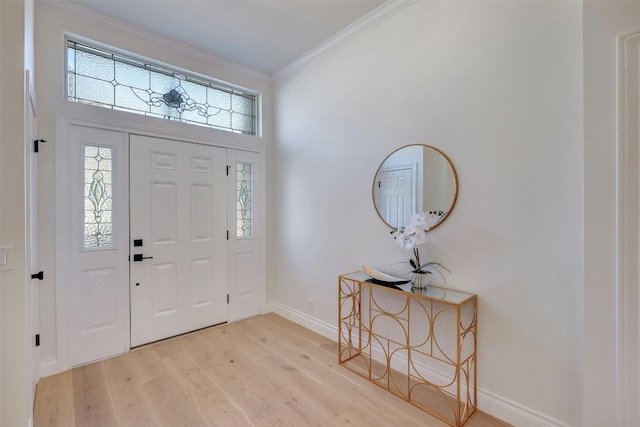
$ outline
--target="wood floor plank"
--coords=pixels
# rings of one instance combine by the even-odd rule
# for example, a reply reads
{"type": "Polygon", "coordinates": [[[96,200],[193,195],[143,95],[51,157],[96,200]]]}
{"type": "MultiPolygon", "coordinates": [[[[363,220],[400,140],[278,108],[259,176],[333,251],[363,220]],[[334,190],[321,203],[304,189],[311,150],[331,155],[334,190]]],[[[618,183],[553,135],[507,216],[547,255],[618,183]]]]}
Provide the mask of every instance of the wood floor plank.
{"type": "Polygon", "coordinates": [[[216,425],[234,427],[247,426],[251,425],[250,421],[246,418],[245,414],[241,411],[225,396],[225,392],[213,383],[205,373],[187,353],[182,353],[163,359],[163,361],[170,369],[176,378],[187,392],[197,408],[200,415],[211,425],[216,425]]]}
{"type": "Polygon", "coordinates": [[[345,402],[355,402],[367,413],[377,413],[377,422],[381,425],[394,425],[398,420],[384,411],[378,410],[390,402],[403,407],[404,413],[412,414],[419,417],[424,416],[424,412],[390,394],[384,390],[343,368],[337,363],[337,353],[329,352],[327,348],[319,345],[328,339],[314,333],[307,335],[306,328],[301,334],[297,326],[288,321],[282,322],[280,316],[275,316],[273,322],[263,322],[251,325],[260,330],[266,330],[263,344],[271,348],[274,353],[295,366],[310,377],[314,378],[318,385],[332,395],[345,402]],[[354,394],[354,389],[358,391],[354,394]]]}
{"type": "Polygon", "coordinates": [[[144,388],[150,399],[159,420],[161,420],[163,426],[172,427],[182,426],[195,427],[207,426],[208,424],[199,414],[195,405],[191,400],[188,394],[182,390],[179,383],[170,375],[166,375],[155,379],[144,384],[144,388]]]}
{"type": "Polygon", "coordinates": [[[107,386],[101,363],[95,363],[77,368],[72,371],[72,377],[75,408],[75,421],[76,425],[82,425],[100,427],[111,427],[117,424],[107,386]]]}
{"type": "Polygon", "coordinates": [[[145,383],[161,377],[167,374],[166,368],[155,350],[153,346],[133,350],[129,353],[130,357],[131,368],[141,383],[145,383]]]}
{"type": "Polygon", "coordinates": [[[280,418],[278,412],[277,408],[270,395],[262,393],[260,384],[256,384],[251,381],[247,382],[247,376],[240,375],[228,366],[233,364],[231,363],[208,368],[207,373],[217,386],[225,390],[230,396],[230,400],[241,410],[247,419],[249,419],[252,425],[261,426],[294,426],[294,425],[280,418]]]}
{"type": "Polygon", "coordinates": [[[271,397],[270,402],[277,410],[278,416],[285,419],[293,425],[316,427],[323,427],[323,424],[315,417],[310,416],[305,407],[313,396],[309,394],[304,395],[292,393],[288,387],[279,386],[277,382],[273,380],[273,373],[265,368],[261,362],[255,363],[251,358],[238,360],[233,364],[227,366],[234,374],[238,378],[243,381],[246,386],[260,395],[267,395],[271,397]]]}
{"type": "Polygon", "coordinates": [[[133,363],[134,357],[133,352],[119,357],[109,359],[102,362],[105,375],[110,396],[113,403],[114,412],[119,425],[135,427],[154,426],[158,425],[159,421],[156,417],[151,401],[145,391],[140,378],[133,363]]]}
{"type": "Polygon", "coordinates": [[[37,388],[34,411],[34,425],[40,427],[75,426],[75,418],[74,397],[72,381],[72,371],[66,371],[44,379],[38,384],[37,388]]]}
{"type": "Polygon", "coordinates": [[[270,378],[273,383],[278,385],[278,387],[295,397],[303,411],[311,418],[318,421],[323,425],[329,425],[333,418],[347,409],[348,404],[344,400],[327,390],[323,393],[317,393],[318,387],[324,387],[314,378],[307,375],[283,359],[272,355],[262,358],[259,362],[261,367],[270,373],[270,378]]]}
{"type": "Polygon", "coordinates": [[[166,357],[175,355],[183,352],[184,350],[182,343],[184,337],[177,337],[154,343],[150,346],[161,359],[166,357]]]}
{"type": "Polygon", "coordinates": [[[228,332],[228,325],[222,325],[222,326],[211,328],[200,333],[191,335],[185,338],[185,349],[198,364],[202,366],[213,366],[226,363],[232,360],[241,358],[243,351],[234,344],[233,335],[228,332]]]}
{"type": "Polygon", "coordinates": [[[376,421],[368,416],[360,410],[353,407],[349,407],[349,408],[337,416],[335,418],[330,425],[336,426],[340,426],[367,427],[372,425],[376,425],[376,421]]]}
{"type": "Polygon", "coordinates": [[[246,332],[248,328],[242,326],[242,322],[229,324],[226,329],[231,333],[235,334],[232,339],[234,340],[238,348],[244,353],[250,356],[254,361],[268,355],[269,351],[261,344],[259,340],[252,339],[246,332]]]}
{"type": "MultiPolygon", "coordinates": [[[[34,427],[139,426],[303,427],[354,426],[382,427],[397,426],[446,427],[444,423],[345,368],[338,364],[337,343],[274,314],[269,314],[226,325],[222,325],[135,349],[125,355],[81,367],[41,380],[37,388],[34,419],[34,427]]],[[[464,427],[506,427],[510,425],[477,410],[464,427]]]]}

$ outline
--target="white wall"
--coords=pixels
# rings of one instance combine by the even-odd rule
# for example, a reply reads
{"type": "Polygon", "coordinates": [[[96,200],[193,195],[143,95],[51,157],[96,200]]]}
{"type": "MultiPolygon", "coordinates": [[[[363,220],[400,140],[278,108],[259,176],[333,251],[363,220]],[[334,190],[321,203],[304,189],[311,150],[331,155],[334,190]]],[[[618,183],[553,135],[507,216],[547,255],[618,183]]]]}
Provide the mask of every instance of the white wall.
{"type": "MultiPolygon", "coordinates": [[[[584,426],[614,425],[616,410],[617,377],[622,373],[617,372],[616,361],[617,334],[616,327],[617,316],[616,309],[616,218],[617,104],[617,36],[640,31],[640,1],[586,1],[584,5],[584,43],[585,177],[585,368],[584,426]]],[[[620,419],[618,425],[625,426],[624,421],[620,419]]]]}
{"type": "Polygon", "coordinates": [[[0,115],[1,142],[0,149],[0,246],[12,246],[14,250],[13,269],[0,272],[0,426],[28,426],[31,406],[28,354],[31,343],[27,325],[27,297],[26,244],[27,234],[25,188],[26,141],[25,122],[25,68],[33,72],[32,37],[28,32],[32,27],[33,16],[30,2],[16,1],[0,1],[0,38],[2,42],[0,53],[0,74],[1,78],[0,115]]]}
{"type": "Polygon", "coordinates": [[[269,248],[275,253],[270,294],[274,302],[336,326],[337,275],[360,269],[363,262],[390,272],[398,272],[409,253],[396,247],[371,204],[371,183],[378,165],[390,151],[409,143],[427,143],[442,149],[452,160],[459,174],[460,191],[456,208],[444,224],[431,233],[423,257],[442,262],[454,272],[448,278],[449,286],[479,294],[479,382],[480,407],[518,425],[582,425],[583,324],[584,314],[583,206],[582,7],[581,2],[423,2],[417,3],[275,84],[275,170],[271,201],[278,208],[270,223],[276,237],[269,248]],[[308,298],[315,300],[314,314],[309,312],[308,298]]]}
{"type": "Polygon", "coordinates": [[[261,93],[263,106],[261,142],[267,147],[267,159],[270,155],[272,128],[271,109],[272,87],[270,79],[266,75],[228,63],[172,41],[111,20],[104,16],[74,8],[63,2],[51,2],[41,1],[36,4],[36,59],[38,66],[36,74],[36,90],[38,95],[39,111],[38,125],[41,137],[50,141],[42,147],[39,159],[39,200],[40,216],[39,220],[41,268],[46,272],[41,289],[41,356],[43,363],[43,373],[47,375],[57,371],[56,312],[56,290],[54,196],[56,191],[67,191],[54,188],[55,114],[59,112],[126,123],[161,130],[178,132],[198,138],[238,145],[254,143],[256,138],[202,127],[173,122],[69,102],[65,101],[65,50],[64,37],[66,32],[193,72],[214,78],[261,93]]]}

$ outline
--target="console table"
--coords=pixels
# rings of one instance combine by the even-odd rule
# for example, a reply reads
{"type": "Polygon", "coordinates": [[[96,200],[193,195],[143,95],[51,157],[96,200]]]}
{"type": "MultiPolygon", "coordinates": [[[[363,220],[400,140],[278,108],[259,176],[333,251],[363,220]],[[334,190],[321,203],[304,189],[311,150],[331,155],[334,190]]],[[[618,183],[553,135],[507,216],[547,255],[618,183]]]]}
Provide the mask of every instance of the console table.
{"type": "Polygon", "coordinates": [[[423,289],[413,289],[410,283],[396,284],[375,281],[362,271],[338,276],[338,286],[339,340],[338,345],[339,363],[345,367],[431,414],[452,426],[462,426],[476,409],[477,295],[459,291],[431,286],[423,289]]]}

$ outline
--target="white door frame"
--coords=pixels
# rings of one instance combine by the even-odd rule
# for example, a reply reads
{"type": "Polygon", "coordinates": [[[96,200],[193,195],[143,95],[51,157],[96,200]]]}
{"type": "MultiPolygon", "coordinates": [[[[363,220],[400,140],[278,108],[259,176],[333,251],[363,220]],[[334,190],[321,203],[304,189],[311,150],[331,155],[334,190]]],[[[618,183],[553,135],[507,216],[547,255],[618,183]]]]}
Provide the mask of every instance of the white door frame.
{"type": "MultiPolygon", "coordinates": [[[[56,227],[55,236],[56,264],[55,282],[56,290],[56,363],[41,364],[41,375],[46,376],[65,371],[71,368],[69,326],[69,292],[67,272],[62,266],[67,265],[71,255],[69,238],[71,224],[63,221],[58,227],[58,219],[66,217],[69,196],[65,190],[69,185],[69,159],[67,159],[68,133],[70,127],[75,125],[149,136],[190,142],[221,147],[255,152],[259,154],[260,162],[260,175],[256,177],[256,190],[261,194],[266,194],[266,183],[265,162],[266,148],[261,144],[262,140],[258,139],[255,143],[238,142],[236,135],[222,135],[212,130],[213,135],[209,137],[182,132],[154,128],[147,126],[93,118],[66,113],[58,112],[55,118],[56,137],[55,142],[55,203],[56,227]]],[[[255,218],[256,224],[262,230],[266,230],[265,205],[264,200],[260,199],[261,205],[257,210],[262,213],[255,218]]],[[[266,292],[262,292],[261,313],[266,312],[266,292]]],[[[260,265],[260,275],[266,278],[266,262],[260,265]]],[[[266,235],[261,242],[261,253],[266,255],[266,235]]]]}
{"type": "Polygon", "coordinates": [[[616,292],[616,315],[617,411],[617,426],[640,425],[640,410],[638,404],[640,398],[640,215],[640,125],[638,117],[640,116],[640,31],[619,37],[618,42],[618,140],[617,214],[617,269],[616,292]]]}
{"type": "Polygon", "coordinates": [[[40,332],[39,309],[39,280],[33,278],[29,280],[32,274],[37,273],[39,269],[38,260],[38,221],[37,202],[38,160],[32,144],[37,135],[37,102],[31,71],[25,70],[25,78],[27,91],[25,99],[27,111],[25,117],[28,123],[25,130],[26,134],[27,159],[26,172],[27,179],[25,186],[28,191],[26,212],[28,212],[27,231],[28,236],[27,245],[27,266],[26,270],[28,282],[28,329],[29,337],[28,358],[30,382],[30,404],[32,405],[35,398],[36,385],[40,378],[40,370],[38,366],[40,362],[40,353],[35,341],[35,336],[40,332]]]}

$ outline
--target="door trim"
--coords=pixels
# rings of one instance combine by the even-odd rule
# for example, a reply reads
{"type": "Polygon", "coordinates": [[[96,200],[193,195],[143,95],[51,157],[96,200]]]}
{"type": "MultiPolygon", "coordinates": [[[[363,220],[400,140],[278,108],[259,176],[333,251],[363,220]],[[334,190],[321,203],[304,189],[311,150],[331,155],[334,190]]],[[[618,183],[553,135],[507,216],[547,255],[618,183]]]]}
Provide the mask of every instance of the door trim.
{"type": "MultiPolygon", "coordinates": [[[[29,344],[28,351],[28,362],[30,382],[30,404],[33,405],[37,384],[40,378],[40,371],[39,367],[40,357],[40,350],[35,344],[35,336],[40,333],[39,310],[39,291],[40,281],[31,276],[39,270],[38,259],[38,205],[37,201],[38,191],[38,160],[37,155],[31,147],[30,143],[37,137],[37,100],[31,71],[27,69],[25,73],[26,91],[25,98],[26,109],[25,118],[27,122],[25,128],[27,148],[26,163],[26,178],[25,187],[28,192],[26,199],[28,216],[27,225],[26,257],[27,265],[26,271],[30,278],[27,286],[28,304],[28,340],[29,344]]],[[[31,413],[33,413],[33,406],[31,406],[31,413]]]]}
{"type": "MultiPolygon", "coordinates": [[[[65,237],[69,236],[71,225],[67,219],[67,209],[69,198],[64,189],[69,188],[70,179],[68,173],[70,163],[67,157],[69,130],[71,126],[80,126],[122,132],[129,136],[133,134],[190,142],[237,150],[249,151],[258,153],[260,160],[260,176],[256,177],[257,191],[266,195],[266,183],[265,162],[266,148],[259,143],[249,143],[237,140],[235,135],[220,135],[216,132],[209,138],[205,138],[201,135],[178,131],[162,130],[146,126],[100,119],[60,112],[55,114],[55,146],[54,150],[55,178],[55,247],[56,255],[55,288],[56,301],[51,303],[55,304],[56,330],[56,359],[40,360],[40,371],[42,378],[71,369],[69,325],[69,303],[68,268],[71,252],[70,241],[65,237]]],[[[257,224],[262,230],[266,230],[266,215],[262,214],[256,218],[257,224]]],[[[261,262],[260,275],[266,279],[266,262],[261,262]]],[[[266,235],[264,235],[261,244],[262,255],[266,254],[266,235]]],[[[262,312],[266,311],[266,290],[263,291],[262,312]]],[[[261,212],[266,212],[266,203],[260,207],[261,212]]],[[[258,138],[260,142],[264,139],[258,138]]]]}
{"type": "Polygon", "coordinates": [[[637,405],[640,394],[640,338],[640,273],[638,266],[640,255],[640,134],[638,128],[638,115],[640,111],[640,52],[640,31],[618,37],[618,128],[617,191],[617,234],[616,315],[616,365],[617,380],[616,413],[618,426],[637,425],[640,420],[640,410],[637,405]]]}

